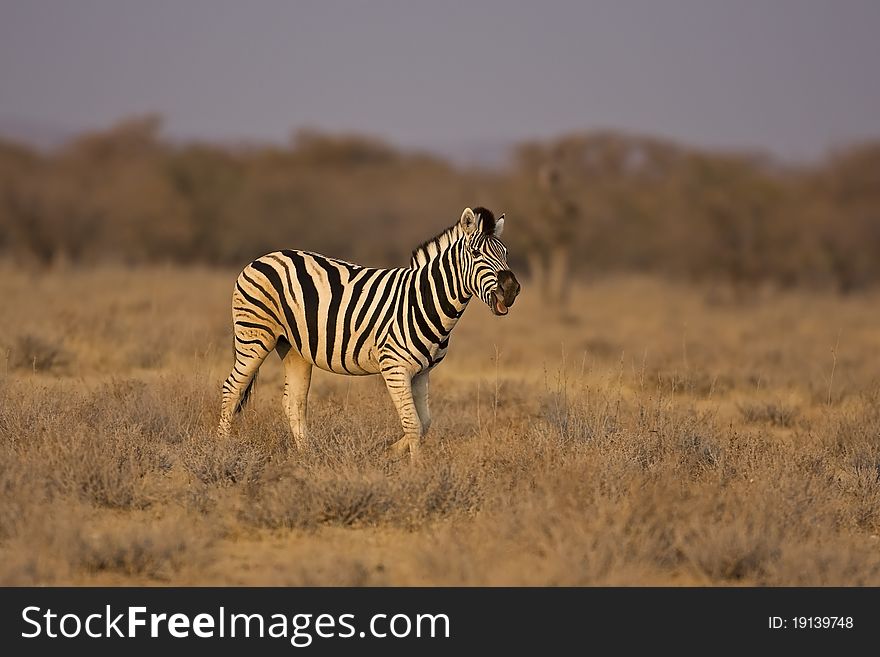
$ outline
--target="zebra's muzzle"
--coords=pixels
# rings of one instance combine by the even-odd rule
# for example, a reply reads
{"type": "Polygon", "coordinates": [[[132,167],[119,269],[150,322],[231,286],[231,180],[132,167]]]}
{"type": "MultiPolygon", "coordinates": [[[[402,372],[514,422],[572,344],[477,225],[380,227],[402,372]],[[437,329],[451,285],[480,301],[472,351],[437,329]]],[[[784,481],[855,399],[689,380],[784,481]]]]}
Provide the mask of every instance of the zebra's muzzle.
{"type": "Polygon", "coordinates": [[[493,290],[493,299],[494,303],[492,307],[493,311],[496,316],[503,316],[509,313],[508,306],[505,304],[503,295],[500,289],[493,290]]]}
{"type": "Polygon", "coordinates": [[[507,314],[510,306],[512,306],[521,289],[521,287],[512,271],[508,270],[503,270],[498,273],[498,286],[493,292],[494,301],[493,308],[493,312],[497,315],[502,316],[507,314]]]}

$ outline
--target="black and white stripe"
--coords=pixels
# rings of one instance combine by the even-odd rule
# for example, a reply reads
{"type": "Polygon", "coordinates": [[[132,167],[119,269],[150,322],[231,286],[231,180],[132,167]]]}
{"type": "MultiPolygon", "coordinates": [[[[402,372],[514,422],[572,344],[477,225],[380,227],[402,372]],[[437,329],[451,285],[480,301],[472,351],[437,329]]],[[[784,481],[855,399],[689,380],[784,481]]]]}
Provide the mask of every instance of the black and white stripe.
{"type": "Polygon", "coordinates": [[[223,400],[219,430],[223,435],[229,431],[233,414],[245,402],[260,365],[273,349],[282,357],[285,374],[283,404],[298,446],[305,437],[306,405],[312,366],[345,375],[381,374],[398,411],[405,436],[392,446],[397,450],[414,448],[431,423],[428,408],[428,372],[446,356],[450,335],[472,296],[479,296],[498,316],[506,313],[519,291],[519,284],[507,265],[507,251],[499,238],[505,221],[484,208],[466,209],[456,224],[414,250],[410,268],[382,269],[365,267],[314,253],[289,250],[273,252],[253,261],[238,275],[233,294],[233,317],[235,364],[223,387],[223,400]]]}

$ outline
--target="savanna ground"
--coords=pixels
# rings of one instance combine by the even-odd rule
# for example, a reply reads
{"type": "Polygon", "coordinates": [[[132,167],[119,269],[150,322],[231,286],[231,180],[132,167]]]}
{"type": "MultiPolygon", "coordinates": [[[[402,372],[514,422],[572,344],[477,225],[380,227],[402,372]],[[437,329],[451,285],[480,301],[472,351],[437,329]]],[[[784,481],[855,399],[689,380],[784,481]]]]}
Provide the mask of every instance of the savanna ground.
{"type": "Polygon", "coordinates": [[[119,268],[28,273],[6,267],[0,283],[0,584],[361,585],[880,585],[880,336],[878,292],[843,297],[803,292],[733,295],[720,288],[685,286],[641,278],[617,278],[581,285],[564,314],[543,305],[528,283],[508,318],[496,318],[475,301],[453,335],[449,358],[431,375],[434,424],[418,462],[388,462],[373,446],[398,435],[398,421],[380,379],[341,377],[316,371],[310,401],[311,444],[303,453],[291,448],[280,404],[281,367],[273,355],[264,367],[253,400],[228,440],[215,439],[220,385],[231,365],[230,297],[235,271],[119,268]]]}

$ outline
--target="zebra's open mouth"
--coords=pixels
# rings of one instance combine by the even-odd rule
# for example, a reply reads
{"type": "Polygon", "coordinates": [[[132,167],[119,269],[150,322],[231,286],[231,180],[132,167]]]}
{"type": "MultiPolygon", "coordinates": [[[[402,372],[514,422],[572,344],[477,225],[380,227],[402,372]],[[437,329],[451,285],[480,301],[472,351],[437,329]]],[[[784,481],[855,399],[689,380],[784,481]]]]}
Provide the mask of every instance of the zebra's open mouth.
{"type": "Polygon", "coordinates": [[[494,305],[493,309],[494,313],[498,316],[503,316],[509,313],[509,309],[505,304],[502,292],[500,290],[496,290],[493,294],[494,300],[494,305]]]}

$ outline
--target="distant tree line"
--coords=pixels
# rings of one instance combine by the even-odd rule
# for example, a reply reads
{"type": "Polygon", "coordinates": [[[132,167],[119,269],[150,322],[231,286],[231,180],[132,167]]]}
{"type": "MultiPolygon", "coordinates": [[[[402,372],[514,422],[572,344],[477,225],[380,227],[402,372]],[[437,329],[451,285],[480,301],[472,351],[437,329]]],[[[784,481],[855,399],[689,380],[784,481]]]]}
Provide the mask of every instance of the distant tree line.
{"type": "Polygon", "coordinates": [[[744,288],[768,281],[780,285],[832,286],[848,292],[880,282],[880,142],[856,145],[834,153],[815,165],[791,166],[755,155],[700,150],[657,139],[609,132],[574,134],[551,141],[520,144],[505,167],[498,170],[458,167],[431,155],[405,152],[364,136],[298,132],[288,147],[179,144],[160,138],[161,119],[148,115],[128,120],[107,130],[83,135],[52,153],[39,153],[19,144],[0,141],[0,255],[9,260],[37,265],[166,262],[240,266],[267,251],[280,248],[306,248],[377,266],[406,265],[411,248],[456,220],[463,206],[480,204],[508,213],[507,239],[516,265],[526,270],[547,296],[564,302],[569,282],[579,275],[618,271],[643,271],[690,279],[725,281],[744,288]]]}

